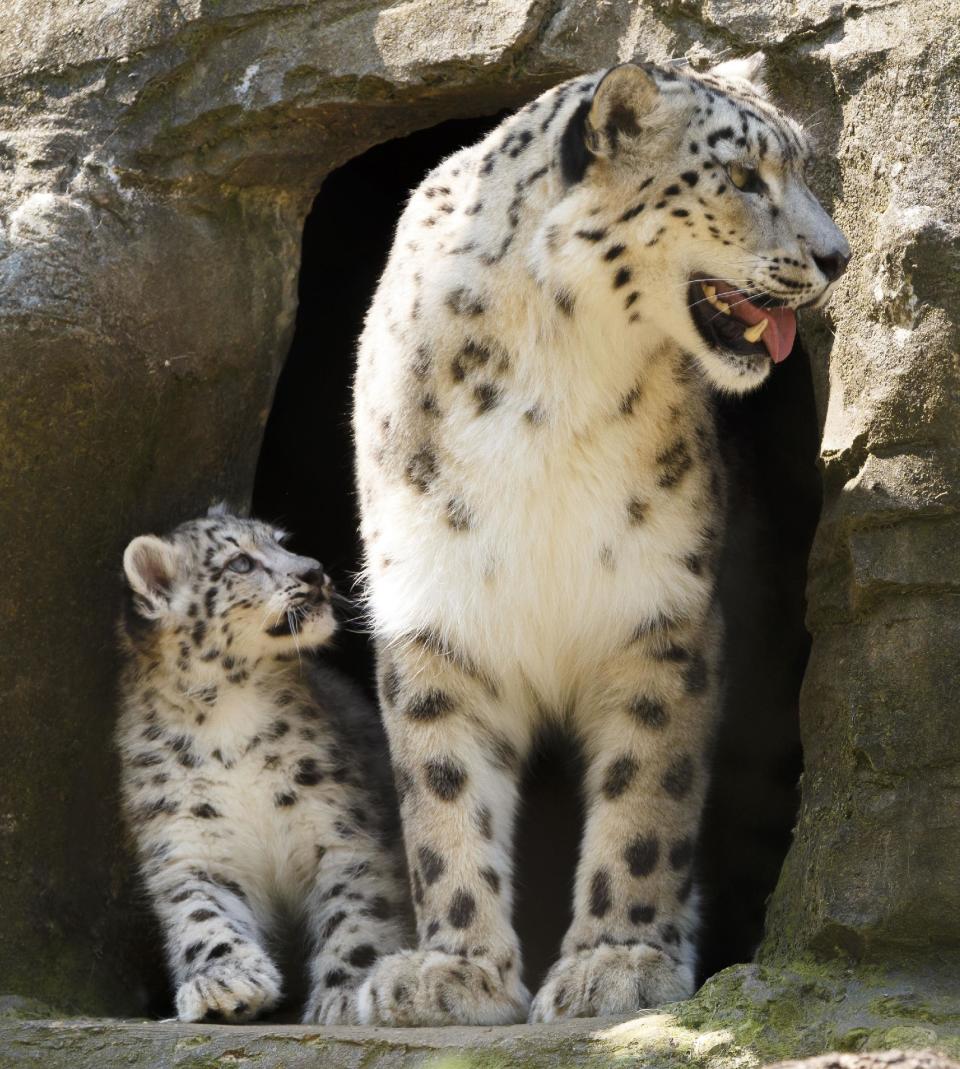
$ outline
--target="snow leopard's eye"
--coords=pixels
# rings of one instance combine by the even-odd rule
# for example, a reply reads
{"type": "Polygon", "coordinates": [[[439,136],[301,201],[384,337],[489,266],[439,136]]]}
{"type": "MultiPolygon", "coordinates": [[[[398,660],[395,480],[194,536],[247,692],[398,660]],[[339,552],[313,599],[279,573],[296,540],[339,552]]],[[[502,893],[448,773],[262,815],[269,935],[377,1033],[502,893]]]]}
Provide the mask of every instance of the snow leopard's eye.
{"type": "Polygon", "coordinates": [[[254,562],[251,557],[245,554],[238,554],[232,558],[227,562],[226,567],[230,570],[241,574],[250,572],[254,566],[254,562]]]}
{"type": "Polygon", "coordinates": [[[727,165],[727,171],[731,181],[736,188],[745,193],[762,193],[766,187],[759,175],[757,168],[743,165],[735,162],[727,165]]]}

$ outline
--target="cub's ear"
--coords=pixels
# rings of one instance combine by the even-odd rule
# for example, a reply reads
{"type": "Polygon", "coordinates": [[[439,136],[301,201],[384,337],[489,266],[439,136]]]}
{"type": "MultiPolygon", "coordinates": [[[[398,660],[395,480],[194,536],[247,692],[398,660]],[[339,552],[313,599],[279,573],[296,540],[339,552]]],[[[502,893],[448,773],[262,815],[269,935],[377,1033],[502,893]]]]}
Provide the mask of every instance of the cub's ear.
{"type": "Polygon", "coordinates": [[[634,139],[640,136],[644,119],[653,111],[659,101],[660,91],[652,76],[644,69],[634,64],[626,63],[610,69],[597,85],[586,119],[586,145],[595,156],[613,157],[624,140],[634,139]]]}
{"type": "Polygon", "coordinates": [[[746,57],[732,59],[721,63],[710,69],[708,73],[723,79],[748,82],[762,95],[766,96],[767,90],[764,81],[766,65],[766,58],[764,54],[758,51],[746,57]]]}
{"type": "Polygon", "coordinates": [[[228,502],[223,500],[210,504],[206,514],[207,518],[217,518],[221,519],[233,517],[240,518],[245,518],[248,514],[248,510],[242,507],[236,508],[232,508],[228,502]]]}
{"type": "Polygon", "coordinates": [[[152,607],[168,600],[177,574],[180,556],[175,546],[153,535],[135,537],[126,548],[123,558],[125,576],[132,591],[152,607]]]}

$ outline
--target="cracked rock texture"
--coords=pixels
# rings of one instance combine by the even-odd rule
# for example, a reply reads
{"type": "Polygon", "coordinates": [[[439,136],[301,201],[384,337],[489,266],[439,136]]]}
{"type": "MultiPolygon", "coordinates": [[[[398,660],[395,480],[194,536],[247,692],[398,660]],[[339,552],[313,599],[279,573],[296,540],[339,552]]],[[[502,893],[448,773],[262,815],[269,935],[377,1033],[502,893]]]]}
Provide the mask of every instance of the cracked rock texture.
{"type": "MultiPolygon", "coordinates": [[[[960,388],[960,91],[960,44],[954,11],[940,0],[646,0],[404,0],[6,0],[0,31],[0,535],[7,565],[0,589],[0,988],[70,1011],[142,1014],[147,998],[136,952],[144,927],[117,843],[112,755],[112,626],[119,552],[131,532],[164,527],[219,497],[248,498],[263,426],[293,326],[302,221],[325,174],[377,142],[456,116],[481,115],[522,102],[565,76],[636,55],[657,59],[767,50],[772,90],[787,108],[809,119],[823,152],[814,184],[852,241],[855,258],[833,302],[831,318],[802,324],[814,369],[823,437],[824,507],[810,568],[809,621],[814,644],[800,704],[805,764],[800,824],[771,909],[761,959],[768,968],[817,957],[871,969],[928,969],[960,970],[960,388]]],[[[771,1056],[819,1052],[838,1045],[828,1029],[768,1050],[771,1056]]],[[[951,1014],[941,1009],[903,1042],[930,1046],[951,1014]]],[[[898,1039],[866,1029],[846,1049],[898,1039]]]]}

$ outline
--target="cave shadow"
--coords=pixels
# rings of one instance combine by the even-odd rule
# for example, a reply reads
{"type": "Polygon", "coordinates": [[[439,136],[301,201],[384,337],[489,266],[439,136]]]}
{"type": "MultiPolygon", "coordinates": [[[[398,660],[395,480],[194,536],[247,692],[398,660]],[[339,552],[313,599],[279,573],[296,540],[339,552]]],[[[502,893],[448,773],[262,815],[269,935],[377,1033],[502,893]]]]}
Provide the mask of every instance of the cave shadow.
{"type": "MultiPolygon", "coordinates": [[[[717,417],[731,484],[729,533],[718,584],[726,619],[727,700],[715,750],[714,774],[705,812],[699,873],[703,900],[700,980],[725,966],[751,959],[762,933],[765,908],[787,850],[797,810],[801,758],[798,724],[798,694],[810,646],[804,625],[806,564],[820,509],[821,489],[816,464],[819,436],[809,362],[799,341],[790,359],[777,367],[765,387],[750,396],[719,401],[717,417]]],[[[304,227],[296,329],[265,432],[253,495],[253,512],[289,527],[294,550],[319,558],[342,591],[350,591],[361,562],[350,428],[351,389],[356,341],[408,192],[446,155],[486,134],[503,116],[451,121],[377,146],[327,176],[304,227]]],[[[554,958],[567,923],[582,815],[578,798],[579,766],[576,753],[564,739],[549,738],[539,747],[526,776],[517,839],[516,923],[524,945],[527,983],[533,987],[554,958]]],[[[372,694],[372,655],[367,635],[347,622],[330,657],[372,694]]]]}

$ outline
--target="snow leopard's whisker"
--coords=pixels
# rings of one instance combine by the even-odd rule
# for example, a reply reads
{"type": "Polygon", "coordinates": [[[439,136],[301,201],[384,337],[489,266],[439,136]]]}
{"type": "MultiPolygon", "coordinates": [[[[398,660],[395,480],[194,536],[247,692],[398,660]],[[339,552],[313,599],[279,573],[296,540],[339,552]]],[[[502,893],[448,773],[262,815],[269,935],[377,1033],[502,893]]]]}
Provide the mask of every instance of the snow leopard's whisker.
{"type": "Polygon", "coordinates": [[[704,297],[697,300],[688,305],[689,310],[702,303],[718,299],[723,300],[731,309],[739,304],[752,302],[758,298],[770,297],[776,299],[777,297],[764,287],[759,286],[748,295],[739,290],[735,290],[723,295],[716,295],[712,298],[704,297]],[[738,297],[740,300],[727,300],[728,297],[738,297]]]}
{"type": "Polygon", "coordinates": [[[279,624],[283,616],[285,610],[282,606],[277,609],[273,608],[268,605],[265,610],[260,623],[260,630],[264,630],[268,627],[273,628],[279,624]],[[274,617],[273,622],[268,625],[268,619],[272,616],[274,617]]]}
{"type": "Polygon", "coordinates": [[[716,295],[712,298],[704,297],[700,298],[695,301],[688,304],[686,308],[691,309],[703,303],[709,303],[713,300],[722,300],[725,298],[720,295],[716,295]]]}
{"type": "Polygon", "coordinates": [[[338,617],[338,622],[341,628],[355,634],[370,634],[372,630],[369,616],[365,609],[354,600],[334,589],[330,597],[331,603],[335,608],[344,612],[343,616],[338,617]],[[361,628],[353,628],[348,625],[359,624],[361,628]]]}
{"type": "Polygon", "coordinates": [[[349,577],[349,586],[351,590],[355,590],[360,589],[360,597],[364,597],[363,588],[365,587],[367,578],[365,571],[358,570],[349,577]]]}
{"type": "Polygon", "coordinates": [[[712,297],[701,297],[687,305],[689,310],[703,303],[710,303],[716,300],[720,300],[732,306],[732,302],[726,299],[733,296],[743,297],[743,291],[739,290],[734,290],[724,294],[716,294],[712,297]]]}
{"type": "Polygon", "coordinates": [[[368,636],[374,632],[371,623],[364,618],[359,617],[351,620],[338,620],[338,625],[339,629],[355,635],[368,636]]]}
{"type": "Polygon", "coordinates": [[[348,608],[352,608],[356,604],[354,599],[335,588],[330,592],[330,599],[332,603],[348,608]]]}
{"type": "Polygon", "coordinates": [[[672,284],[673,288],[684,289],[689,287],[691,283],[696,284],[719,282],[722,283],[745,282],[752,281],[747,277],[739,278],[731,276],[717,277],[697,277],[682,283],[676,283],[672,284]]]}
{"type": "Polygon", "coordinates": [[[774,296],[765,290],[760,290],[760,291],[749,296],[742,296],[740,300],[733,301],[729,302],[731,309],[743,303],[750,303],[759,297],[770,297],[774,296]]]}
{"type": "Polygon", "coordinates": [[[292,611],[287,611],[287,622],[297,655],[299,665],[302,673],[302,660],[301,647],[298,635],[298,630],[296,614],[292,611]]]}

